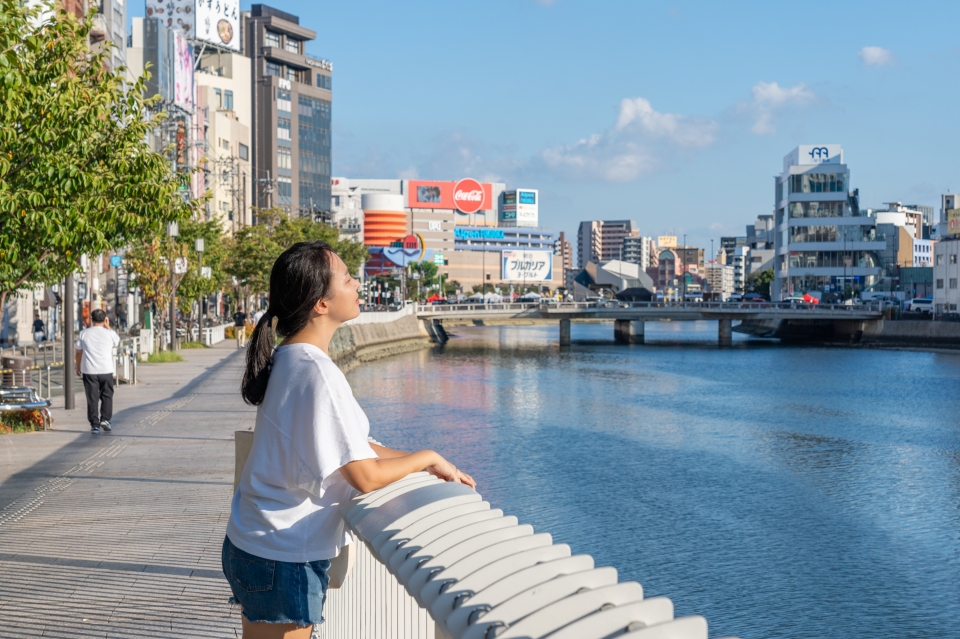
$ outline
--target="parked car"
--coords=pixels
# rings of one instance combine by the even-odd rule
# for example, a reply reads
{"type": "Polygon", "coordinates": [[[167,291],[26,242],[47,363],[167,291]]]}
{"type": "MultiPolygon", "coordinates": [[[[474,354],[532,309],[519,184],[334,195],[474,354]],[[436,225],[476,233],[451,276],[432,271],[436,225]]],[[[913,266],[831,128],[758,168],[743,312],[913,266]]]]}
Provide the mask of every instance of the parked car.
{"type": "Polygon", "coordinates": [[[728,297],[727,301],[729,302],[733,302],[738,303],[742,301],[744,296],[738,293],[733,293],[728,297]]]}
{"type": "Polygon", "coordinates": [[[757,293],[748,293],[743,296],[741,301],[751,303],[758,302],[766,302],[767,300],[761,295],[757,293]]]}
{"type": "Polygon", "coordinates": [[[905,310],[909,312],[928,314],[933,314],[933,300],[929,298],[917,298],[909,301],[906,304],[905,310]]]}

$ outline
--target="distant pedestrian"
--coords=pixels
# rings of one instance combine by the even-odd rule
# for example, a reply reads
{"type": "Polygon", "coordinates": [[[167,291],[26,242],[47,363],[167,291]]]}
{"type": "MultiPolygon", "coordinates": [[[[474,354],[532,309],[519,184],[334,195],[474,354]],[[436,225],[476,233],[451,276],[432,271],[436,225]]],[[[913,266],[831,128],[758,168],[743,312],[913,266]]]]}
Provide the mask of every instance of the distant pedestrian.
{"type": "Polygon", "coordinates": [[[246,316],[242,307],[238,307],[237,312],[232,316],[235,323],[235,329],[237,345],[237,348],[241,348],[245,346],[246,340],[245,330],[246,316]]]}
{"type": "Polygon", "coordinates": [[[36,349],[39,351],[42,346],[42,342],[46,340],[45,328],[43,320],[40,318],[39,313],[35,313],[35,317],[32,328],[33,336],[36,345],[36,349]]]}
{"type": "Polygon", "coordinates": [[[263,310],[258,310],[253,316],[253,324],[256,326],[265,313],[263,310]]]}
{"type": "Polygon", "coordinates": [[[102,429],[109,432],[112,428],[111,423],[113,408],[114,380],[115,365],[113,353],[121,340],[115,331],[111,330],[109,319],[104,310],[96,309],[90,313],[92,325],[80,332],[77,340],[75,358],[76,370],[82,377],[87,403],[87,416],[93,433],[98,435],[102,429]]]}

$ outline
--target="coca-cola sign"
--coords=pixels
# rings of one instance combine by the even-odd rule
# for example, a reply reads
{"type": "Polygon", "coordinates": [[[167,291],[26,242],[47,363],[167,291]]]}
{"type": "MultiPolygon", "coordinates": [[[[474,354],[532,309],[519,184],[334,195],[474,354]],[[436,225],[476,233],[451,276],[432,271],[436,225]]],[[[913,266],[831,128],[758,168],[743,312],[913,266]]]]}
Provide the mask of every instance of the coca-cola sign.
{"type": "Polygon", "coordinates": [[[484,193],[482,185],[474,179],[467,178],[461,180],[454,185],[453,196],[454,203],[458,210],[464,213],[473,213],[481,209],[484,199],[484,193]]]}

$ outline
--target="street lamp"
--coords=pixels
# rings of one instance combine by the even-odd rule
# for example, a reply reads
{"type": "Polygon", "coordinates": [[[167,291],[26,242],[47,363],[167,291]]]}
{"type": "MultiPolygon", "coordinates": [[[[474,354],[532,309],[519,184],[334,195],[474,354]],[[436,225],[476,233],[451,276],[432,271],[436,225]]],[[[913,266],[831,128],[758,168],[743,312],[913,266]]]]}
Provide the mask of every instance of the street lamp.
{"type": "MultiPolygon", "coordinates": [[[[170,339],[169,350],[172,352],[176,350],[176,316],[175,312],[176,304],[176,283],[174,271],[174,265],[175,259],[171,259],[169,264],[170,272],[171,293],[170,308],[170,339]]],[[[172,245],[179,233],[177,222],[169,222],[166,227],[167,235],[171,240],[172,245]]]]}
{"type": "MultiPolygon", "coordinates": [[[[205,245],[204,238],[200,237],[195,239],[194,246],[198,256],[198,270],[197,272],[200,277],[203,277],[202,255],[204,251],[205,245]]],[[[203,293],[199,291],[198,296],[198,341],[203,341],[199,338],[202,336],[203,306],[202,302],[203,298],[203,293]]]]}

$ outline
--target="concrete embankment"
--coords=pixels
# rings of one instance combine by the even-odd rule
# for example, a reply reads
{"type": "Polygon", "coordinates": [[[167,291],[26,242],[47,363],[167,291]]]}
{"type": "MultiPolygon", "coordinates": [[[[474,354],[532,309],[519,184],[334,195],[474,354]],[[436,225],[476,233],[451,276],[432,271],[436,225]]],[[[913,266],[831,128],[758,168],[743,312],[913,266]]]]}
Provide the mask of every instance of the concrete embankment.
{"type": "Polygon", "coordinates": [[[921,347],[960,348],[960,323],[956,322],[909,320],[892,321],[887,319],[873,322],[864,322],[861,330],[863,331],[860,342],[866,344],[921,347]]]}
{"type": "Polygon", "coordinates": [[[412,307],[393,313],[374,313],[366,314],[342,326],[335,334],[330,346],[331,356],[345,372],[352,370],[364,363],[394,355],[428,347],[431,343],[430,338],[421,321],[417,319],[412,307]]]}

